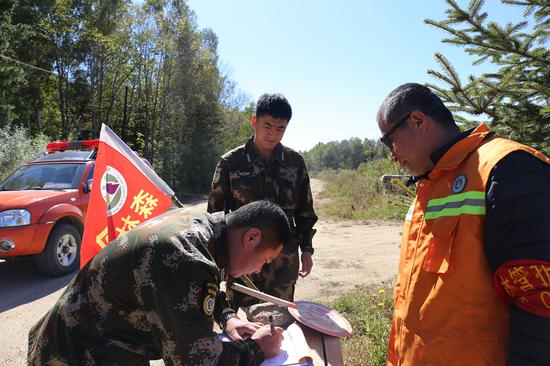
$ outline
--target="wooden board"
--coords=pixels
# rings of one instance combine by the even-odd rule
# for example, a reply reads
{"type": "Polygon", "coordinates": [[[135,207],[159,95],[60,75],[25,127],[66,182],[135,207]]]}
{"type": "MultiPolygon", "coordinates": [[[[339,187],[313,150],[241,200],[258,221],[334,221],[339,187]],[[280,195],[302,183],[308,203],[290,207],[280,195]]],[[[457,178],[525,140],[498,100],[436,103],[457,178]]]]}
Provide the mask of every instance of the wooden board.
{"type": "Polygon", "coordinates": [[[341,349],[341,340],[339,337],[335,337],[324,334],[302,325],[300,327],[306,340],[308,348],[310,349],[314,366],[343,366],[343,357],[341,349]]]}

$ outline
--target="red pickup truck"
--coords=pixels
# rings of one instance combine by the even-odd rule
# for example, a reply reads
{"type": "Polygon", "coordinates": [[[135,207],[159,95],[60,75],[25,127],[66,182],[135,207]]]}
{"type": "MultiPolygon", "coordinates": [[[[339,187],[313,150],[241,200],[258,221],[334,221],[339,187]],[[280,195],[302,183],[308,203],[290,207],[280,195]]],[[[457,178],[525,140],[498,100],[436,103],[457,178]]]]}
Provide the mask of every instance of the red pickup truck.
{"type": "Polygon", "coordinates": [[[94,140],[67,142],[55,142],[47,145],[48,153],[22,166],[0,183],[0,258],[20,256],[34,256],[39,270],[48,275],[60,276],[76,270],[79,266],[80,248],[90,193],[96,154],[99,141],[94,140]]]}

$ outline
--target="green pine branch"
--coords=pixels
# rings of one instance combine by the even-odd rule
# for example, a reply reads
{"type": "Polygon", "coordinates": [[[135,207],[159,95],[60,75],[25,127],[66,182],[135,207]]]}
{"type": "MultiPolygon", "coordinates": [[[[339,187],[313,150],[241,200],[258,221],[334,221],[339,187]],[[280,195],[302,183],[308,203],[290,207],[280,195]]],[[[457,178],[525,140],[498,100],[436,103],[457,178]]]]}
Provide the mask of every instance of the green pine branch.
{"type": "MultiPolygon", "coordinates": [[[[447,10],[448,19],[444,21],[436,21],[429,19],[424,20],[425,23],[440,29],[454,36],[455,38],[446,39],[445,43],[453,43],[458,45],[462,45],[466,42],[472,45],[480,48],[479,54],[483,53],[495,55],[495,53],[490,51],[513,53],[517,54],[528,59],[533,59],[544,64],[547,60],[543,57],[540,57],[536,54],[529,52],[529,48],[519,39],[513,38],[519,36],[514,33],[525,27],[524,21],[514,25],[508,25],[506,29],[501,28],[497,23],[490,23],[487,27],[483,26],[487,13],[479,14],[484,1],[478,1],[474,0],[470,2],[469,11],[465,11],[458,6],[454,0],[446,0],[452,9],[447,10]],[[455,29],[450,26],[458,23],[464,23],[469,24],[471,28],[460,30],[455,29]],[[477,33],[478,37],[472,37],[468,35],[470,33],[477,33]]],[[[545,34],[544,31],[539,31],[541,36],[545,34]]]]}
{"type": "Polygon", "coordinates": [[[470,17],[475,17],[485,2],[485,0],[471,0],[470,4],[468,6],[468,12],[470,17]]]}

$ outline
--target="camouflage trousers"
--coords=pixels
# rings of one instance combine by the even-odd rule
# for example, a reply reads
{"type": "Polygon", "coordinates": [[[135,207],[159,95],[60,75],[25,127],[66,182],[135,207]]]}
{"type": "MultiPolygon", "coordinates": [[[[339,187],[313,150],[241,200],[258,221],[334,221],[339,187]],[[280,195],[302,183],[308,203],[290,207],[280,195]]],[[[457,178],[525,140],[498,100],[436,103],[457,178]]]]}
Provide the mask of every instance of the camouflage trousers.
{"type": "MultiPolygon", "coordinates": [[[[290,242],[276,259],[272,262],[263,266],[262,271],[257,274],[252,274],[248,276],[260,291],[289,301],[293,301],[296,282],[298,277],[299,265],[298,244],[293,237],[290,242]]],[[[227,295],[235,311],[241,307],[247,307],[259,303],[261,301],[233,290],[229,287],[233,281],[245,285],[240,279],[227,281],[227,295]]]]}

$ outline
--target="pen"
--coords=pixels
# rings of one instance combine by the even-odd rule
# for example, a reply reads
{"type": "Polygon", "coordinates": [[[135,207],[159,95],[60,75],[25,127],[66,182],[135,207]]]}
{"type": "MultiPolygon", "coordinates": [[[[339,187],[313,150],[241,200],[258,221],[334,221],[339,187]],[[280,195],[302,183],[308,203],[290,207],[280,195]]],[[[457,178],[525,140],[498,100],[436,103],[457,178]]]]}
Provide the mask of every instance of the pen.
{"type": "Polygon", "coordinates": [[[271,335],[274,335],[275,334],[275,330],[274,327],[275,329],[273,322],[273,316],[271,315],[269,315],[269,321],[270,325],[271,335]]]}
{"type": "Polygon", "coordinates": [[[313,366],[313,362],[311,358],[310,357],[306,357],[301,359],[300,360],[300,361],[296,363],[290,363],[286,364],[286,363],[279,366],[313,366]]]}

